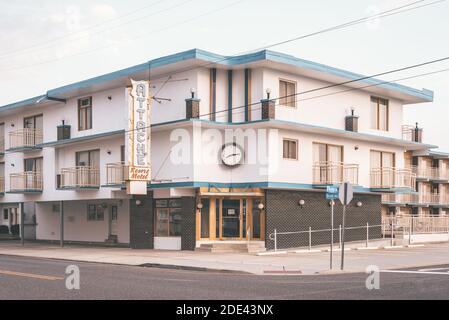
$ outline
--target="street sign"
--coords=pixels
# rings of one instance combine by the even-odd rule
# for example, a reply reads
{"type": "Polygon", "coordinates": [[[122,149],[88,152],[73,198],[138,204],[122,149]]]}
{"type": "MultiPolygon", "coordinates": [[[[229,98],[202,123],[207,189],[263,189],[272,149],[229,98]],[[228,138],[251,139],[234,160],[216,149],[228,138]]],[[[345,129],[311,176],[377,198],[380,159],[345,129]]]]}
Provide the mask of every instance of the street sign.
{"type": "Polygon", "coordinates": [[[338,186],[327,186],[326,191],[326,199],[329,200],[335,200],[339,198],[339,190],[338,186]]]}
{"type": "Polygon", "coordinates": [[[342,183],[339,188],[339,198],[342,204],[344,205],[348,205],[351,201],[353,197],[353,188],[351,184],[347,182],[343,183],[342,183]]]}

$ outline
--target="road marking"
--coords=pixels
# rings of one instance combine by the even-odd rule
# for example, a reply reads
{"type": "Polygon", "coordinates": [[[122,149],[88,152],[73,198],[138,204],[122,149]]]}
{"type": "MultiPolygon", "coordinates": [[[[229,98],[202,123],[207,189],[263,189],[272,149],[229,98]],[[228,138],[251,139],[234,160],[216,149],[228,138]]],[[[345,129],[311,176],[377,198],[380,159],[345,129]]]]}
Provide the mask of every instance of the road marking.
{"type": "Polygon", "coordinates": [[[448,270],[447,272],[449,272],[449,268],[449,267],[445,267],[441,268],[430,268],[417,270],[423,272],[439,271],[444,270],[448,270]]]}
{"type": "Polygon", "coordinates": [[[13,271],[5,270],[0,270],[0,274],[8,275],[13,276],[25,277],[37,279],[54,281],[57,280],[64,280],[64,278],[62,277],[49,276],[36,274],[28,273],[17,272],[13,271]]]}
{"type": "Polygon", "coordinates": [[[445,275],[449,276],[449,272],[433,272],[421,271],[403,270],[380,270],[381,273],[393,273],[412,274],[420,274],[439,275],[445,275]]]}

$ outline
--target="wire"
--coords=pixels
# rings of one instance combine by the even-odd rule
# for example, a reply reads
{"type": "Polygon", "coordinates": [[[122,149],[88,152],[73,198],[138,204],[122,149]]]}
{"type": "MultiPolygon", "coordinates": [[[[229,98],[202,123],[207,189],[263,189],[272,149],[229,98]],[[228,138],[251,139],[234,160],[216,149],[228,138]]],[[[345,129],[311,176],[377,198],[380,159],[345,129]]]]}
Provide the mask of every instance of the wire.
{"type": "MultiPolygon", "coordinates": [[[[392,15],[395,10],[394,14],[398,14],[412,10],[415,10],[427,6],[436,4],[447,0],[440,0],[436,1],[423,5],[410,8],[404,10],[396,11],[417,4],[426,0],[420,0],[401,6],[388,10],[373,15],[358,19],[342,24],[336,26],[323,29],[322,30],[307,34],[280,42],[263,47],[262,47],[257,50],[261,50],[271,48],[280,44],[299,40],[307,38],[311,36],[320,34],[340,29],[362,23],[367,22],[372,20],[384,18],[392,15]]],[[[253,53],[255,51],[253,50],[245,52],[242,52],[230,57],[226,57],[218,59],[214,61],[205,63],[205,64],[198,66],[185,68],[175,72],[167,73],[160,75],[153,80],[155,80],[179,73],[190,71],[198,68],[202,68],[210,66],[228,60],[237,59],[240,55],[253,53]]]]}
{"type": "MultiPolygon", "coordinates": [[[[313,35],[324,33],[358,24],[380,18],[384,18],[393,14],[397,14],[412,10],[415,10],[427,6],[433,5],[441,2],[445,2],[447,0],[439,0],[427,4],[406,9],[407,10],[398,10],[426,1],[424,0],[415,1],[408,4],[384,11],[380,13],[365,17],[332,27],[291,39],[283,41],[281,44],[298,40],[309,37],[313,35]]],[[[14,71],[37,66],[61,60],[65,58],[87,54],[113,46],[114,45],[107,45],[105,46],[96,48],[88,51],[80,52],[60,58],[52,59],[29,65],[7,69],[0,69],[0,71],[14,71]]],[[[162,77],[196,69],[209,66],[226,60],[231,60],[237,58],[234,56],[217,59],[216,61],[209,62],[203,65],[174,72],[159,76],[155,79],[159,79],[162,77]]],[[[161,31],[171,28],[180,24],[184,24],[201,17],[237,4],[245,0],[241,0],[231,4],[195,17],[191,19],[188,19],[176,24],[160,29],[154,31],[153,33],[161,31]]],[[[130,40],[133,41],[151,35],[151,33],[136,37],[130,40]]],[[[279,45],[277,44],[272,44],[263,48],[269,48],[279,45]]]]}
{"type": "MultiPolygon", "coordinates": [[[[438,59],[432,60],[417,64],[395,69],[392,70],[358,78],[330,85],[319,87],[289,95],[283,96],[276,98],[269,99],[274,101],[294,96],[298,96],[304,94],[341,86],[377,77],[383,75],[399,72],[424,66],[449,60],[449,56],[438,59]]],[[[243,105],[213,112],[198,115],[199,118],[216,114],[228,112],[230,110],[236,110],[253,106],[261,104],[261,101],[245,105],[243,105]]],[[[366,86],[365,87],[379,86],[380,85],[395,82],[394,81],[385,81],[378,83],[366,86]]],[[[358,88],[351,88],[351,90],[343,90],[346,91],[359,90],[363,88],[356,87],[358,88]]],[[[134,131],[137,129],[130,129],[125,131],[125,133],[134,131]]],[[[448,69],[444,69],[433,73],[446,71],[448,69]]],[[[152,125],[140,128],[143,129],[151,127],[152,125]]],[[[433,74],[432,72],[423,74],[424,75],[433,74]]]]}
{"type": "MultiPolygon", "coordinates": [[[[148,8],[156,5],[165,1],[166,0],[159,0],[147,5],[139,8],[123,15],[119,17],[111,19],[98,23],[92,25],[81,29],[81,30],[74,31],[64,35],[52,38],[42,42],[36,43],[30,46],[17,49],[8,52],[0,53],[0,59],[13,55],[19,52],[28,51],[31,49],[38,48],[46,44],[56,42],[63,39],[70,37],[77,34],[80,34],[86,31],[100,27],[111,22],[117,21],[127,17],[136,14],[134,13],[139,13],[148,8]]],[[[104,30],[99,32],[100,33],[106,31],[110,30],[104,30]]],[[[38,49],[41,50],[49,46],[45,46],[44,48],[38,49]]],[[[136,20],[131,20],[132,23],[136,20]]]]}
{"type": "MultiPolygon", "coordinates": [[[[175,27],[179,25],[185,24],[195,20],[214,13],[228,8],[236,5],[247,0],[239,0],[230,4],[208,11],[204,13],[182,21],[159,29],[153,30],[153,32],[147,32],[144,34],[133,38],[129,37],[125,40],[130,41],[134,41],[138,39],[145,38],[154,34],[155,33],[159,32],[175,27]]],[[[42,65],[62,60],[66,58],[78,56],[88,54],[100,50],[108,48],[116,44],[109,44],[104,46],[95,48],[87,51],[78,52],[73,54],[67,55],[63,57],[59,58],[51,59],[43,61],[33,64],[7,69],[0,69],[0,71],[14,71],[42,65]]],[[[187,1],[193,1],[189,0],[187,1]]]]}

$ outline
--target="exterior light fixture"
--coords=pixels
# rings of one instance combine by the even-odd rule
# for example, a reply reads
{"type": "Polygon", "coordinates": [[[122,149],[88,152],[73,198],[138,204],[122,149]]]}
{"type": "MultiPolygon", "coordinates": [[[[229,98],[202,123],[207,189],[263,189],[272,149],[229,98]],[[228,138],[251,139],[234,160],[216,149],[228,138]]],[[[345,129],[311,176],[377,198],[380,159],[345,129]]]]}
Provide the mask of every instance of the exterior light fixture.
{"type": "Polygon", "coordinates": [[[329,201],[328,205],[329,203],[329,206],[331,206],[335,204],[334,200],[330,200],[332,201],[329,201]]]}
{"type": "Polygon", "coordinates": [[[111,102],[112,99],[112,96],[108,96],[108,98],[111,102]]]}
{"type": "Polygon", "coordinates": [[[112,153],[111,149],[110,151],[109,149],[107,152],[108,155],[111,155],[112,153]]]}
{"type": "Polygon", "coordinates": [[[190,88],[191,98],[194,99],[195,97],[195,92],[196,92],[195,88],[190,88]]]}
{"type": "Polygon", "coordinates": [[[203,204],[202,203],[198,203],[197,205],[197,209],[201,209],[200,210],[203,208],[203,204]]]}
{"type": "Polygon", "coordinates": [[[269,88],[266,89],[267,99],[269,100],[270,99],[271,89],[269,88]]]}
{"type": "Polygon", "coordinates": [[[258,209],[261,210],[265,209],[264,208],[264,204],[263,203],[259,203],[258,205],[258,209]]]}
{"type": "Polygon", "coordinates": [[[357,151],[358,149],[359,151],[359,145],[355,145],[354,149],[357,151]]]}
{"type": "Polygon", "coordinates": [[[359,200],[356,204],[357,207],[362,207],[363,203],[360,201],[359,200]]]}
{"type": "Polygon", "coordinates": [[[135,202],[136,206],[140,206],[142,204],[141,200],[136,200],[135,202]]]}
{"type": "Polygon", "coordinates": [[[303,207],[305,204],[305,200],[301,199],[302,200],[298,200],[300,201],[298,202],[301,207],[303,207]]]}

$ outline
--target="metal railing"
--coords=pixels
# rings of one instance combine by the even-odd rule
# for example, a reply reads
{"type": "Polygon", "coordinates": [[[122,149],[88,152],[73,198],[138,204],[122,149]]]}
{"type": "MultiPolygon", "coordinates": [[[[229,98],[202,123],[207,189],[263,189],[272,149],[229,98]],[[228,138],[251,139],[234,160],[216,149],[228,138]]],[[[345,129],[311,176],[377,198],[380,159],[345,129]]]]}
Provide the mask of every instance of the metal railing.
{"type": "Polygon", "coordinates": [[[79,167],[65,168],[61,169],[61,175],[60,188],[100,188],[100,172],[98,168],[86,166],[77,166],[79,167]]]}
{"type": "Polygon", "coordinates": [[[382,194],[382,203],[387,204],[410,204],[433,205],[449,205],[449,195],[436,193],[427,193],[415,194],[417,193],[401,194],[391,193],[389,194],[382,194]]]}
{"type": "Polygon", "coordinates": [[[408,141],[418,142],[422,142],[422,138],[423,130],[422,128],[418,128],[416,124],[415,126],[409,125],[403,125],[402,128],[402,139],[408,141]]]}
{"type": "MultiPolygon", "coordinates": [[[[328,237],[329,241],[328,243],[321,243],[316,245],[325,245],[330,243],[331,235],[332,230],[335,238],[337,234],[338,240],[334,243],[338,243],[338,247],[341,248],[342,246],[342,233],[343,229],[341,225],[339,225],[338,228],[330,229],[320,229],[314,230],[310,227],[306,230],[301,231],[285,232],[279,232],[275,228],[273,232],[269,234],[269,239],[274,242],[274,251],[278,251],[279,236],[299,235],[307,235],[308,239],[308,250],[312,250],[313,244],[314,234],[324,233],[328,237]]],[[[371,225],[367,222],[365,225],[361,226],[344,227],[345,231],[356,230],[360,230],[364,235],[363,240],[362,237],[357,241],[365,241],[365,246],[369,247],[370,240],[381,239],[385,239],[386,234],[384,230],[388,229],[386,228],[385,224],[371,225]],[[369,230],[377,229],[380,237],[372,237],[372,232],[369,230]]],[[[303,247],[299,244],[296,246],[291,247],[303,247]]]]}
{"type": "Polygon", "coordinates": [[[313,166],[313,184],[334,184],[346,182],[349,182],[353,184],[358,184],[358,180],[359,166],[356,164],[348,164],[341,162],[337,162],[326,161],[322,162],[315,162],[313,166]]]}
{"type": "Polygon", "coordinates": [[[127,166],[120,162],[116,163],[110,163],[106,165],[107,179],[107,185],[123,185],[125,182],[126,173],[127,169],[127,166]]]}
{"type": "Polygon", "coordinates": [[[410,189],[415,190],[416,176],[411,169],[404,169],[385,167],[380,168],[375,168],[371,169],[371,188],[382,188],[386,189],[397,188],[406,188],[410,189]]]}
{"type": "Polygon", "coordinates": [[[440,180],[449,180],[449,170],[434,167],[412,166],[412,172],[415,173],[417,178],[440,180]]]}
{"type": "Polygon", "coordinates": [[[16,173],[10,174],[10,191],[15,192],[24,192],[43,191],[43,181],[41,172],[35,172],[29,171],[31,172],[16,173]]]}
{"type": "Polygon", "coordinates": [[[412,234],[426,234],[445,233],[449,233],[449,217],[443,216],[413,216],[405,216],[383,217],[382,220],[384,225],[392,225],[396,226],[395,231],[397,233],[401,233],[407,235],[412,234]]]}
{"type": "Polygon", "coordinates": [[[39,144],[42,144],[43,140],[43,134],[41,129],[35,129],[25,128],[23,129],[16,130],[9,133],[9,148],[11,149],[29,147],[34,147],[39,144]]]}
{"type": "Polygon", "coordinates": [[[0,177],[0,193],[4,193],[5,191],[5,181],[4,177],[0,177]]]}

